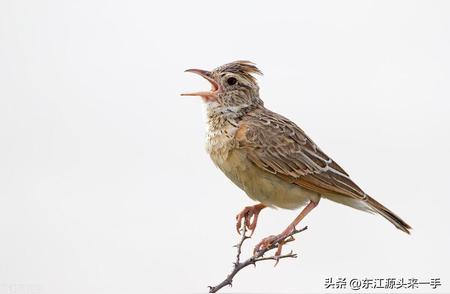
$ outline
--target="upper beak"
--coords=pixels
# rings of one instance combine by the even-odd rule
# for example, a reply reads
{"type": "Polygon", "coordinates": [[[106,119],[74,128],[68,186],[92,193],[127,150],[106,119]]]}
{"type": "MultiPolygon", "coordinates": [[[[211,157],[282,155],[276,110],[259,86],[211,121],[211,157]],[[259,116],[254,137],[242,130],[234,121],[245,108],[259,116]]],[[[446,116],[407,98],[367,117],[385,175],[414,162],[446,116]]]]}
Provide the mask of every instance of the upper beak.
{"type": "Polygon", "coordinates": [[[183,96],[200,96],[207,100],[209,100],[212,98],[214,98],[216,93],[220,88],[219,84],[212,78],[211,73],[211,72],[205,70],[197,69],[188,69],[184,71],[187,72],[191,72],[200,75],[211,83],[212,87],[210,91],[202,91],[198,92],[186,93],[180,94],[183,96]]]}

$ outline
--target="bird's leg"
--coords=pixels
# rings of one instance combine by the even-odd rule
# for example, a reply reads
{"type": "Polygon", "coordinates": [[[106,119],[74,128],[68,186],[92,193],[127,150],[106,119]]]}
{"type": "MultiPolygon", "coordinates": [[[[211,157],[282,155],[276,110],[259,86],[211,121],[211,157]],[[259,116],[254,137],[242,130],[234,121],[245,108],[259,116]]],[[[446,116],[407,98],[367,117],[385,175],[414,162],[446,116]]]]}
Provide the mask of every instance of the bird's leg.
{"type": "Polygon", "coordinates": [[[286,240],[286,239],[295,229],[298,224],[309,212],[317,206],[318,203],[311,201],[308,204],[294,220],[281,234],[277,235],[272,235],[263,239],[255,246],[254,251],[254,256],[260,251],[266,249],[275,244],[278,244],[276,254],[275,252],[275,257],[280,256],[281,254],[282,246],[290,239],[286,240]]]}
{"type": "Polygon", "coordinates": [[[255,229],[257,224],[258,216],[261,210],[267,206],[261,203],[253,206],[248,206],[243,209],[240,213],[236,215],[236,228],[239,235],[242,224],[242,220],[244,220],[244,225],[247,229],[251,231],[250,237],[252,235],[255,229]],[[253,216],[253,220],[251,222],[251,220],[253,216]]]}

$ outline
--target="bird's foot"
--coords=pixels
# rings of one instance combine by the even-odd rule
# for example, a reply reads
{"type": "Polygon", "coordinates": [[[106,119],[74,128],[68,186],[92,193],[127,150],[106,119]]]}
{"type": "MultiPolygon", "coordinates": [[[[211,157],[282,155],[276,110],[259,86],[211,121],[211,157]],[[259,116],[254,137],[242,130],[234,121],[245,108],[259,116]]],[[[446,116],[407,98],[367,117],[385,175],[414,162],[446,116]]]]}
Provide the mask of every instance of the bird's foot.
{"type": "Polygon", "coordinates": [[[236,215],[236,229],[239,235],[242,226],[242,222],[243,222],[245,227],[251,232],[250,236],[252,235],[255,229],[257,224],[258,216],[261,210],[266,207],[265,205],[261,204],[257,204],[257,205],[245,207],[240,213],[236,215]]]}
{"type": "Polygon", "coordinates": [[[283,245],[288,242],[294,241],[294,237],[290,234],[295,231],[295,227],[293,227],[289,226],[285,231],[278,235],[272,235],[267,237],[263,239],[255,246],[253,254],[256,256],[262,251],[267,251],[268,249],[275,248],[276,246],[277,249],[274,255],[274,257],[276,261],[275,266],[278,264],[279,259],[278,259],[281,255],[283,245]]]}

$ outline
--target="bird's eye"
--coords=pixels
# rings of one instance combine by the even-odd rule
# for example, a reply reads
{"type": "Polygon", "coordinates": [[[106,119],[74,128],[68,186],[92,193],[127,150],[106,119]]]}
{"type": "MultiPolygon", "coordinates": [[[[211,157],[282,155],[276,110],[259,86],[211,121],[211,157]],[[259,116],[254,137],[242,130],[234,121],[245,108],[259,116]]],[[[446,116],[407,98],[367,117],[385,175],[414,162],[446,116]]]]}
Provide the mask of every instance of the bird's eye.
{"type": "Polygon", "coordinates": [[[237,80],[236,78],[232,77],[231,77],[227,79],[227,83],[228,85],[232,85],[236,84],[237,80]]]}

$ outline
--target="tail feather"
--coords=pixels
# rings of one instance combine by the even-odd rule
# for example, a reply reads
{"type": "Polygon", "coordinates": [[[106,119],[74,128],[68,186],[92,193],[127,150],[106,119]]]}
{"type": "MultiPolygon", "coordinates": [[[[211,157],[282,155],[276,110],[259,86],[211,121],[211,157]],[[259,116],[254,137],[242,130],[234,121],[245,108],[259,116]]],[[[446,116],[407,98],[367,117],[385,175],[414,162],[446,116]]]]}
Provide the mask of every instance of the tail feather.
{"type": "Polygon", "coordinates": [[[374,212],[378,213],[384,217],[392,223],[395,227],[404,232],[408,234],[410,234],[411,226],[409,225],[394,213],[371,197],[367,197],[367,203],[371,210],[372,209],[374,212]]]}

